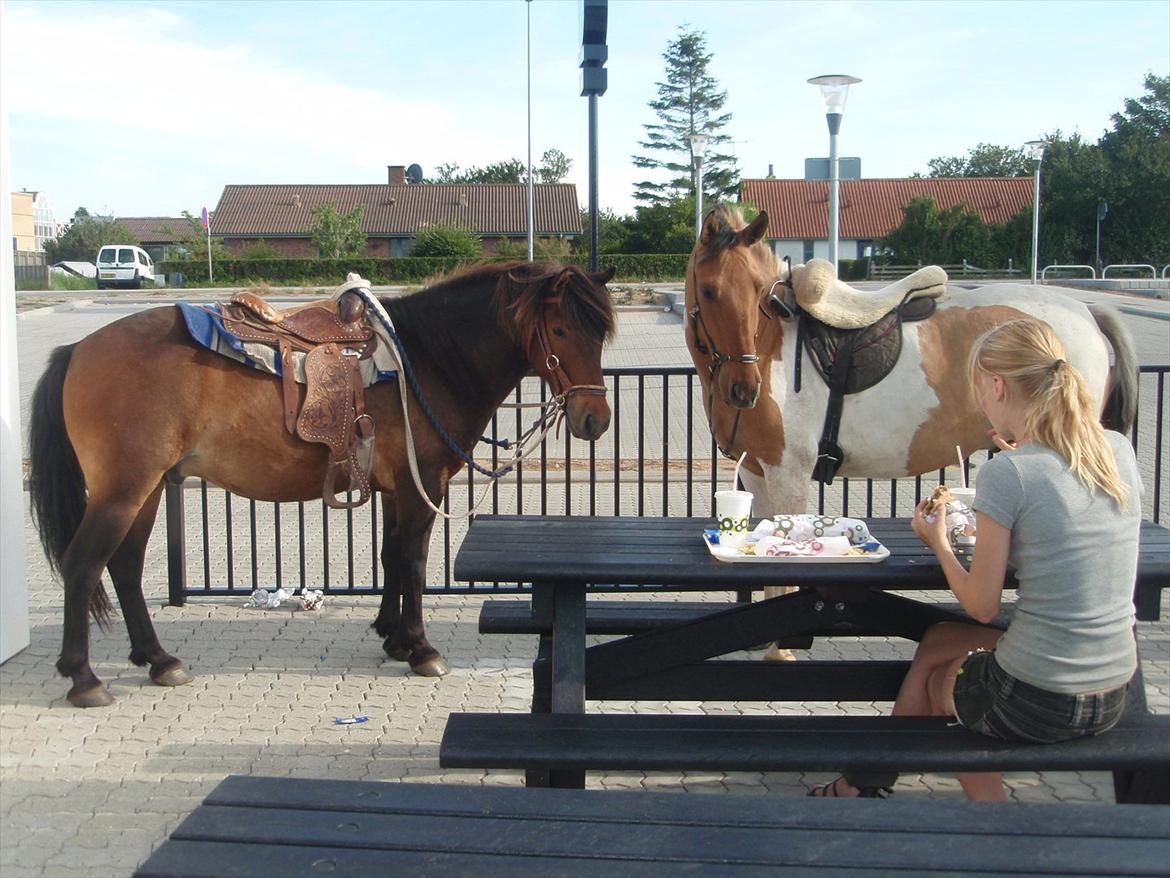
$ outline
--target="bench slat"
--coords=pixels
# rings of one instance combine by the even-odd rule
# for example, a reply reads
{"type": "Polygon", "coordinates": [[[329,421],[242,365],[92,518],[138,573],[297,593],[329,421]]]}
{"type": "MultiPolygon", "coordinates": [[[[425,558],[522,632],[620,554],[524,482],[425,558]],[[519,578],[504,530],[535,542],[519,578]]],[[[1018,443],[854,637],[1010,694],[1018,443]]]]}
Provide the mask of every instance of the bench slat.
{"type": "Polygon", "coordinates": [[[135,873],[136,878],[242,878],[265,876],[404,874],[419,876],[562,876],[580,878],[612,875],[672,878],[680,874],[750,878],[769,875],[845,878],[876,874],[957,875],[1161,875],[1170,852],[1170,807],[1024,804],[1009,808],[934,801],[811,800],[801,797],[686,796],[662,793],[524,789],[265,778],[229,777],[135,873]]]}
{"type": "Polygon", "coordinates": [[[1002,742],[956,727],[949,727],[943,718],[895,717],[802,717],[616,714],[507,714],[451,713],[440,749],[440,766],[455,768],[556,768],[610,770],[746,770],[753,771],[862,769],[904,771],[1025,770],[1121,770],[1145,768],[1170,769],[1170,716],[1155,716],[1139,726],[1119,727],[1102,736],[1040,746],[1002,742]]]}

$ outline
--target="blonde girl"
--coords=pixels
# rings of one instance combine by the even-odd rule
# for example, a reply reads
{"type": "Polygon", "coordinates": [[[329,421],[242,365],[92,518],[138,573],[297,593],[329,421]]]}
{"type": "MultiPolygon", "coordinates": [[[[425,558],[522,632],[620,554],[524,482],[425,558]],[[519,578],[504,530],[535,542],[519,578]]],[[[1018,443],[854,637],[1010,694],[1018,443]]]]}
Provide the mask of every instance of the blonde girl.
{"type": "MultiPolygon", "coordinates": [[[[982,734],[1002,739],[1044,743],[1103,733],[1117,723],[1124,709],[1126,686],[1137,666],[1132,595],[1136,574],[1140,512],[1140,482],[1132,448],[1123,435],[1103,429],[1082,375],[1067,361],[1061,343],[1047,323],[1021,318],[992,329],[976,341],[969,362],[975,399],[991,423],[991,438],[1002,451],[980,468],[974,505],[978,537],[969,572],[953,555],[942,516],[927,516],[925,501],[915,509],[912,528],[937,555],[951,589],[967,613],[979,623],[990,623],[999,613],[1006,572],[1010,563],[1018,582],[1016,610],[1007,631],[970,624],[946,623],[934,626],[923,637],[894,706],[894,715],[945,715],[982,734]]],[[[848,774],[814,790],[809,795],[883,796],[897,776],[848,774]]],[[[999,773],[960,773],[959,780],[970,800],[1005,800],[1005,790],[999,773]]]]}

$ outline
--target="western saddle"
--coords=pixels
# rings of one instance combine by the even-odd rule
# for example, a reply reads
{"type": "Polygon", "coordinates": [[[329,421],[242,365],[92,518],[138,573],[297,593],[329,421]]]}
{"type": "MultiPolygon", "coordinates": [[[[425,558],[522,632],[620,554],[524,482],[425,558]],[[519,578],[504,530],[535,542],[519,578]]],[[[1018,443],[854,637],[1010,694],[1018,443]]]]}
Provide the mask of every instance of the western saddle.
{"type": "Polygon", "coordinates": [[[374,421],[364,410],[363,382],[358,362],[373,355],[378,340],[366,313],[366,302],[348,283],[338,298],[319,301],[281,311],[251,291],[236,292],[221,310],[225,329],[243,341],[266,345],[278,352],[281,367],[285,427],[291,435],[329,447],[329,461],[323,489],[323,500],[329,507],[347,509],[363,505],[369,497],[374,437],[374,421]],[[305,393],[302,403],[297,385],[298,354],[303,355],[305,393]],[[337,490],[357,487],[359,498],[352,502],[337,497],[337,490]],[[344,486],[338,482],[339,476],[344,476],[344,486]]]}

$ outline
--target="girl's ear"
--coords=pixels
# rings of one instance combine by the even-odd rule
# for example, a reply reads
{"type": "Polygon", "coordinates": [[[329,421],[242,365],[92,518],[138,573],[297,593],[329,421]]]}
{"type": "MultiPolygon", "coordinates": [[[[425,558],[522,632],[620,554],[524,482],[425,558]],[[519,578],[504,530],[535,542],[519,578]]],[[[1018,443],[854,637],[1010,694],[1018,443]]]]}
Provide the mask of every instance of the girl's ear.
{"type": "Polygon", "coordinates": [[[1006,383],[1001,375],[993,374],[992,378],[994,391],[994,398],[998,401],[1003,402],[1006,398],[1006,383]]]}

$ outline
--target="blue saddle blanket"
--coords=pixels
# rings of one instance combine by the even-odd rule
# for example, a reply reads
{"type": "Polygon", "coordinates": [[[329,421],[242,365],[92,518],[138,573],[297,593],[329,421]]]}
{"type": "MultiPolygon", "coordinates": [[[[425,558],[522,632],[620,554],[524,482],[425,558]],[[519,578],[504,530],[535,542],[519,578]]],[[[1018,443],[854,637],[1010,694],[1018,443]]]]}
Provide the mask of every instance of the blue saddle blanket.
{"type": "MultiPolygon", "coordinates": [[[[277,352],[266,345],[243,341],[226,329],[223,319],[221,305],[206,305],[178,302],[176,306],[180,311],[190,335],[201,346],[251,368],[278,376],[282,375],[282,366],[277,352]]],[[[373,324],[379,343],[372,357],[358,362],[365,387],[379,382],[395,379],[397,374],[396,364],[391,354],[392,341],[376,319],[373,324]]],[[[293,353],[296,382],[305,383],[304,362],[305,353],[293,353]]]]}

